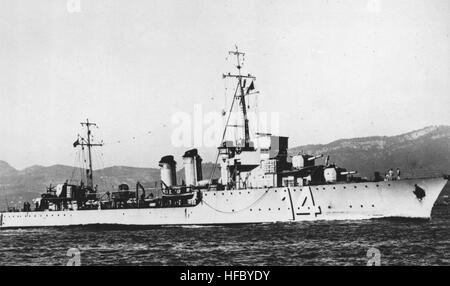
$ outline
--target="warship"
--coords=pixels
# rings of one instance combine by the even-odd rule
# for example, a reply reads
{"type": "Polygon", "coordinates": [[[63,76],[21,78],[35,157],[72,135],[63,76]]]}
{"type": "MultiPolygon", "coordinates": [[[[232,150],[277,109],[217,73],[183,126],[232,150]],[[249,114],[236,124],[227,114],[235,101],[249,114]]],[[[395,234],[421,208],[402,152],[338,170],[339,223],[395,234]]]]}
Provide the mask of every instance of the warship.
{"type": "Polygon", "coordinates": [[[256,144],[250,137],[247,98],[256,93],[254,83],[256,79],[252,74],[242,74],[242,53],[237,49],[229,52],[237,61],[235,74],[227,73],[222,76],[237,82],[212,174],[206,180],[202,176],[202,159],[197,149],[192,149],[185,152],[182,158],[185,178],[181,184],[177,183],[176,161],[172,155],[163,156],[159,162],[160,180],[156,187],[150,190],[137,181],[134,190],[128,184],[120,184],[116,190],[100,193],[94,183],[91,148],[102,145],[91,142],[91,127],[96,125],[88,120],[81,124],[88,130],[85,138],[79,137],[73,145],[87,152],[88,165],[79,184],[64,183],[51,187],[31,204],[26,202],[22,210],[0,212],[0,229],[14,228],[92,225],[172,226],[195,225],[242,224],[312,221],[319,220],[358,220],[396,217],[430,219],[433,206],[448,180],[448,176],[417,178],[401,178],[390,172],[385,178],[376,173],[375,178],[370,180],[355,176],[357,172],[332,164],[325,154],[288,154],[288,137],[265,134],[258,134],[261,143],[256,144]],[[229,119],[233,107],[238,107],[241,125],[231,126],[229,119]],[[232,127],[239,128],[240,137],[234,140],[225,140],[225,132],[232,127]],[[220,167],[220,178],[213,178],[216,166],[220,167]]]}

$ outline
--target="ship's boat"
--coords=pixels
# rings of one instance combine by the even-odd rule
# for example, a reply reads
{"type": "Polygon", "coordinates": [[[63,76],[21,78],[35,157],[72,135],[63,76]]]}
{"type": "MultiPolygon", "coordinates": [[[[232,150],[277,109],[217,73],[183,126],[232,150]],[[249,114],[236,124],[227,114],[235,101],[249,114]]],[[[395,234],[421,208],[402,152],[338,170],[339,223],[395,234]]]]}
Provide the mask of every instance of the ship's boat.
{"type": "Polygon", "coordinates": [[[21,212],[0,212],[0,228],[106,224],[137,225],[186,225],[283,222],[314,220],[340,220],[400,217],[429,219],[435,202],[448,180],[447,176],[405,179],[388,174],[383,180],[379,172],[375,172],[373,180],[359,177],[356,170],[348,170],[329,161],[329,157],[323,154],[289,153],[288,142],[290,138],[264,133],[257,133],[255,138],[250,137],[247,98],[255,93],[255,76],[242,74],[241,58],[244,54],[236,49],[229,54],[237,57],[237,74],[223,74],[224,78],[236,80],[236,88],[227,118],[224,134],[218,148],[216,160],[209,178],[203,178],[202,159],[197,149],[190,149],[182,156],[185,180],[179,184],[176,175],[176,161],[173,155],[163,156],[159,162],[161,180],[152,188],[146,188],[138,181],[133,191],[127,183],[119,184],[118,189],[101,193],[94,184],[91,155],[91,147],[103,145],[91,143],[91,126],[96,124],[87,121],[81,124],[87,128],[86,139],[79,137],[73,145],[88,151],[88,168],[85,173],[85,179],[79,184],[66,183],[49,187],[43,195],[35,200],[36,206],[33,210],[28,207],[21,212]],[[233,127],[242,131],[236,140],[226,140],[226,132],[233,127]],[[233,108],[237,108],[241,119],[240,124],[234,125],[229,123],[233,108]],[[216,168],[220,168],[220,177],[214,177],[216,168]]]}

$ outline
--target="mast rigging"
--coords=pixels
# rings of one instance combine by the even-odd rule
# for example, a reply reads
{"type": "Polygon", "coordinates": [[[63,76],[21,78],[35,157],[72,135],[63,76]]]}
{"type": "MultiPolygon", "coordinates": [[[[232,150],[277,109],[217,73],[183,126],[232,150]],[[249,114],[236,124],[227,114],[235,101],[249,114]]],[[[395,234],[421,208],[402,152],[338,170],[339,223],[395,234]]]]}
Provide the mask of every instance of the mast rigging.
{"type": "Polygon", "coordinates": [[[92,122],[89,122],[89,119],[86,119],[86,122],[81,122],[80,124],[84,127],[86,127],[87,141],[83,138],[81,138],[81,143],[78,137],[77,141],[73,144],[75,148],[79,145],[84,149],[85,145],[88,149],[88,170],[86,170],[87,184],[89,188],[94,189],[93,176],[92,158],[91,147],[99,146],[103,146],[103,141],[100,143],[91,143],[91,126],[97,126],[97,124],[92,122]]]}

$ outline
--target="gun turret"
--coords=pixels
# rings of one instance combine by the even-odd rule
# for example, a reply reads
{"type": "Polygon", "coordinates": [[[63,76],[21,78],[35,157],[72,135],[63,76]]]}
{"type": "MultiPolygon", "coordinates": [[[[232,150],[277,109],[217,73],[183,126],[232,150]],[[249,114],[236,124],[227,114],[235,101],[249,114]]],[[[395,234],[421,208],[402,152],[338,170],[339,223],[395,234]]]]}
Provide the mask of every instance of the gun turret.
{"type": "Polygon", "coordinates": [[[292,164],[294,168],[299,169],[307,167],[311,167],[315,165],[315,160],[324,156],[322,154],[315,156],[310,155],[306,154],[299,154],[292,157],[292,164]]]}

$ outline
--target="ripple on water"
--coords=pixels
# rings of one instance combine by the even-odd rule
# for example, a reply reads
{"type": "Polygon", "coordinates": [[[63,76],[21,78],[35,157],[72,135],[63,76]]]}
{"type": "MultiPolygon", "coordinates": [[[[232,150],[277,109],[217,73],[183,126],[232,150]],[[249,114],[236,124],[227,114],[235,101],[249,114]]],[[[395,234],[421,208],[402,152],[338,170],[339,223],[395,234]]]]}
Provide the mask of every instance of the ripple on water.
{"type": "Polygon", "coordinates": [[[48,228],[8,230],[0,230],[0,265],[64,265],[68,262],[67,249],[76,247],[81,251],[81,261],[83,265],[314,265],[364,265],[368,262],[366,256],[368,248],[377,247],[381,253],[381,264],[386,265],[450,265],[450,207],[436,207],[433,211],[433,219],[429,221],[403,220],[381,220],[281,223],[257,225],[168,227],[143,229],[137,228],[109,227],[105,228],[93,227],[48,228]]]}

